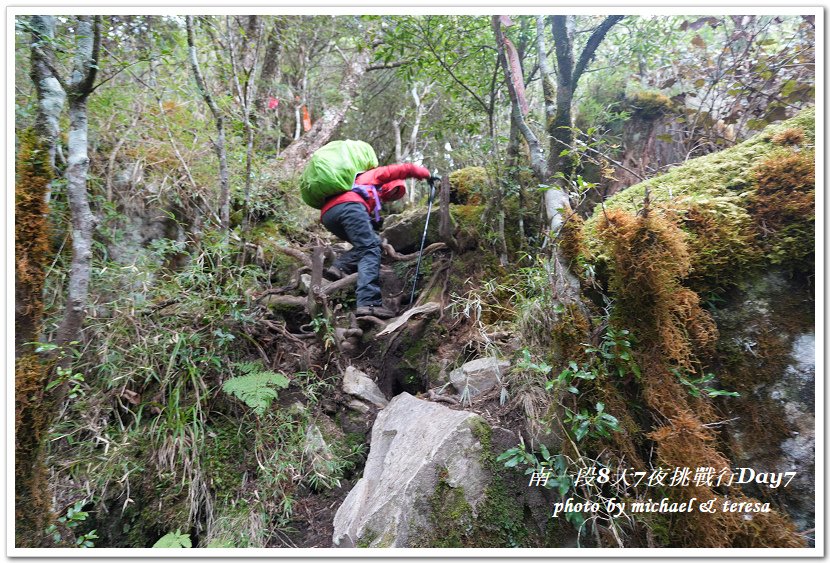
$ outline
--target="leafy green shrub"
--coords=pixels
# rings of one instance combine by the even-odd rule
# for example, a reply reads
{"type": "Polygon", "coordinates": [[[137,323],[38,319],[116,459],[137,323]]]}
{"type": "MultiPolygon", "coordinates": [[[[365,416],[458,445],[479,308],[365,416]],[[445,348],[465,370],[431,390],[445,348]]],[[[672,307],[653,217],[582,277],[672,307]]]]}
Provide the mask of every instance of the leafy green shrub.
{"type": "Polygon", "coordinates": [[[620,431],[618,418],[604,412],[605,406],[603,402],[598,402],[595,406],[596,414],[589,414],[588,409],[581,409],[578,413],[568,410],[566,416],[566,421],[572,425],[572,431],[577,441],[582,441],[585,437],[604,438],[610,437],[610,431],[620,431]]]}
{"type": "Polygon", "coordinates": [[[707,373],[700,377],[694,378],[680,369],[674,368],[669,369],[678,379],[683,385],[687,387],[690,395],[694,397],[701,397],[704,393],[709,397],[725,396],[734,397],[740,397],[739,392],[720,390],[709,385],[715,378],[714,373],[707,373]]]}
{"type": "MultiPolygon", "coordinates": [[[[64,524],[72,531],[88,518],[88,512],[81,510],[85,502],[82,500],[77,502],[67,510],[67,514],[58,518],[58,522],[64,524]]],[[[93,539],[98,539],[97,530],[92,530],[75,538],[75,545],[80,548],[89,548],[94,547],[93,539]]],[[[63,538],[55,524],[52,524],[46,528],[46,534],[49,535],[55,544],[60,544],[63,538]]]]}
{"type": "Polygon", "coordinates": [[[158,540],[152,547],[155,548],[191,548],[192,546],[191,540],[188,534],[182,534],[179,529],[174,532],[170,532],[158,540]]]}

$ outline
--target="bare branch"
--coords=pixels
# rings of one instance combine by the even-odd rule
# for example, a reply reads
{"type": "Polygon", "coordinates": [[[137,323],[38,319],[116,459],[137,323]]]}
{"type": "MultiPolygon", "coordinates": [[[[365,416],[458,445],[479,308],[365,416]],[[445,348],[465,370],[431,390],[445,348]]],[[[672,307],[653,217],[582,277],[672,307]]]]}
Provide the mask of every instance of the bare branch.
{"type": "Polygon", "coordinates": [[[597,48],[611,28],[626,16],[617,15],[615,16],[608,16],[594,31],[589,38],[585,46],[573,71],[572,78],[572,84],[575,86],[582,74],[593,57],[597,48]]]}
{"type": "Polygon", "coordinates": [[[367,71],[381,70],[398,68],[415,62],[415,59],[407,59],[409,60],[398,61],[394,62],[375,65],[371,65],[367,67],[367,71]]]}

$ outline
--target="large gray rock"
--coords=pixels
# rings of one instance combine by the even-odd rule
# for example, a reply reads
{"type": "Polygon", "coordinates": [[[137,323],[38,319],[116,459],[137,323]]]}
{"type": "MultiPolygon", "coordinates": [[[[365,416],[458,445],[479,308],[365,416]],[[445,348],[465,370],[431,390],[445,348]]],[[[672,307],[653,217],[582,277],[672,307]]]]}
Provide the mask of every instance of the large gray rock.
{"type": "MultiPolygon", "coordinates": [[[[423,236],[427,213],[427,207],[417,207],[406,210],[402,213],[388,216],[381,234],[399,253],[410,253],[418,250],[423,236]]],[[[434,202],[426,239],[426,245],[439,241],[437,209],[437,196],[434,202]]]]}
{"type": "Polygon", "coordinates": [[[505,374],[510,365],[509,361],[488,357],[473,360],[450,372],[450,380],[453,386],[463,396],[466,388],[471,398],[494,388],[505,374]]]}
{"type": "Polygon", "coordinates": [[[720,334],[719,347],[729,361],[725,386],[734,385],[742,396],[723,400],[730,413],[727,437],[731,447],[734,467],[750,467],[761,472],[778,472],[795,471],[796,475],[788,487],[771,488],[745,484],[744,489],[755,497],[773,501],[787,512],[799,530],[811,530],[815,525],[815,322],[812,290],[785,275],[772,271],[748,283],[746,289],[715,312],[720,334]]]}
{"type": "Polygon", "coordinates": [[[348,366],[345,370],[343,384],[343,391],[346,393],[374,404],[380,408],[386,407],[388,401],[376,384],[369,376],[352,366],[348,366]]]}
{"type": "Polygon", "coordinates": [[[362,478],[358,481],[335,514],[333,544],[338,547],[407,547],[418,537],[412,535],[432,528],[430,499],[435,494],[440,472],[442,482],[454,489],[463,491],[464,500],[473,508],[482,500],[491,477],[480,462],[482,446],[473,429],[484,424],[482,417],[469,412],[452,410],[440,404],[417,399],[406,392],[394,398],[378,415],[372,431],[371,447],[362,478]]]}

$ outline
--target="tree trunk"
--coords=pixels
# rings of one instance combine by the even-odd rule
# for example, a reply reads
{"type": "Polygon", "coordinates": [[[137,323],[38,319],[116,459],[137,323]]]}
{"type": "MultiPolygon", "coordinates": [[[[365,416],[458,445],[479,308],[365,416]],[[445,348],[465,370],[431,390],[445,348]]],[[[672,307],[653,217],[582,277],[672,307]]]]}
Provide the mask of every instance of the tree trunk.
{"type": "Polygon", "coordinates": [[[55,58],[51,44],[54,39],[55,27],[55,19],[51,16],[33,16],[31,21],[33,32],[33,39],[31,49],[31,78],[36,88],[37,100],[36,131],[41,143],[48,147],[49,163],[55,173],[55,166],[56,146],[60,130],[59,119],[62,112],[66,97],[65,89],[60,82],[60,77],[55,74],[55,58]]]}
{"type": "Polygon", "coordinates": [[[548,170],[545,162],[543,146],[538,138],[528,126],[520,109],[519,96],[516,90],[516,80],[508,63],[504,49],[504,37],[498,16],[493,16],[492,24],[494,30],[499,58],[505,73],[506,83],[511,101],[511,121],[517,127],[528,143],[531,168],[539,183],[546,183],[548,179],[548,170]]]}
{"type": "Polygon", "coordinates": [[[442,179],[439,189],[439,240],[447,244],[449,248],[455,252],[459,251],[458,244],[453,235],[452,228],[452,220],[450,212],[450,187],[449,176],[445,175],[442,179]]]}
{"type": "MultiPolygon", "coordinates": [[[[43,306],[41,293],[45,277],[45,254],[48,249],[46,229],[46,196],[54,167],[56,141],[59,131],[59,118],[67,89],[70,102],[69,160],[66,175],[72,220],[73,253],[66,313],[55,337],[59,348],[79,339],[86,306],[90,271],[92,220],[86,193],[86,174],[88,169],[86,99],[92,91],[97,69],[100,44],[100,17],[79,16],[75,27],[76,45],[73,73],[68,89],[55,71],[53,54],[54,18],[49,16],[32,16],[32,78],[38,89],[38,108],[35,133],[21,135],[16,182],[16,288],[18,335],[21,344],[38,340],[43,306]]],[[[43,458],[44,440],[53,416],[53,404],[46,398],[47,369],[32,351],[23,351],[18,345],[15,372],[15,543],[19,547],[44,547],[46,524],[53,518],[43,458]]],[[[59,367],[71,367],[71,354],[65,353],[59,360],[59,367]]]]}
{"type": "Polygon", "coordinates": [[[509,181],[517,187],[518,193],[518,217],[517,232],[519,233],[522,246],[526,236],[524,222],[525,207],[526,205],[524,187],[522,184],[519,169],[522,160],[521,156],[521,134],[518,127],[512,119],[510,125],[509,139],[507,149],[507,167],[506,174],[509,181]]]}
{"type": "Polygon", "coordinates": [[[307,133],[287,147],[280,156],[281,160],[280,169],[285,176],[300,172],[313,153],[329,141],[337,128],[343,120],[357,92],[358,87],[369,63],[369,51],[363,51],[350,63],[340,84],[339,90],[344,98],[336,106],[326,109],[323,115],[312,127],[307,133]]]}
{"type": "Polygon", "coordinates": [[[20,134],[15,177],[15,364],[15,546],[20,547],[40,547],[49,521],[53,518],[43,457],[43,440],[49,421],[48,407],[43,403],[48,371],[33,350],[25,347],[26,343],[35,342],[40,338],[43,309],[43,291],[49,247],[48,237],[47,204],[49,189],[55,170],[55,146],[59,133],[59,118],[66,95],[59,79],[54,73],[52,43],[56,23],[53,16],[32,16],[31,21],[31,78],[36,87],[38,100],[35,127],[20,134]]]}
{"type": "Polygon", "coordinates": [[[229,23],[230,19],[226,17],[228,36],[228,40],[233,78],[238,98],[243,114],[243,119],[246,142],[246,164],[245,181],[243,195],[243,231],[247,232],[249,224],[249,209],[254,149],[254,129],[252,121],[252,114],[254,110],[254,101],[256,97],[256,82],[253,78],[256,73],[259,61],[261,33],[261,22],[257,16],[250,16],[248,20],[248,29],[243,38],[243,44],[249,48],[243,49],[239,61],[235,60],[234,37],[229,23]],[[254,49],[249,49],[252,43],[254,49]]]}
{"type": "Polygon", "coordinates": [[[196,51],[192,16],[186,16],[186,24],[189,60],[193,74],[200,92],[214,117],[217,133],[217,137],[213,144],[219,161],[219,182],[220,186],[219,203],[219,213],[222,232],[228,233],[230,225],[230,199],[229,176],[227,161],[224,116],[208,89],[199,64],[196,51]]]}
{"type": "Polygon", "coordinates": [[[16,260],[15,283],[15,496],[15,545],[19,547],[39,547],[45,529],[50,518],[51,506],[43,460],[42,446],[49,420],[49,409],[43,402],[47,375],[46,368],[31,348],[25,347],[25,343],[37,341],[40,335],[43,306],[42,293],[49,249],[46,198],[52,174],[48,147],[51,141],[48,131],[42,138],[39,131],[27,130],[19,136],[15,190],[15,256],[16,260]]]}
{"type": "Polygon", "coordinates": [[[81,326],[85,315],[88,298],[92,249],[93,216],[89,204],[86,186],[89,163],[87,151],[88,143],[88,131],[86,98],[71,97],[69,110],[70,122],[68,148],[69,152],[68,167],[66,171],[67,189],[72,219],[72,260],[68,288],[68,297],[65,315],[56,335],[56,344],[63,346],[79,339],[81,326]]]}
{"type": "MultiPolygon", "coordinates": [[[[94,219],[89,204],[86,185],[89,166],[88,145],[87,99],[92,91],[97,68],[100,39],[100,16],[96,16],[95,24],[89,16],[79,16],[76,32],[76,50],[72,80],[69,87],[69,108],[70,126],[68,134],[68,165],[65,175],[72,220],[72,244],[73,252],[68,285],[68,296],[65,314],[56,334],[56,343],[60,348],[80,339],[80,334],[87,307],[91,265],[94,219]]],[[[67,353],[60,362],[65,368],[71,366],[71,356],[67,353]]]]}
{"type": "Polygon", "coordinates": [[[575,169],[575,162],[570,153],[562,155],[562,151],[572,151],[574,142],[572,115],[573,97],[581,76],[594,56],[596,50],[611,27],[621,20],[624,16],[607,16],[592,33],[578,59],[574,61],[573,42],[575,16],[551,16],[551,28],[554,39],[557,63],[556,74],[556,109],[552,120],[548,124],[547,132],[550,139],[550,148],[548,158],[548,177],[553,179],[553,187],[545,192],[545,205],[551,232],[555,236],[559,231],[564,221],[563,214],[571,211],[568,193],[572,175],[575,169]]]}
{"type": "Polygon", "coordinates": [[[257,90],[260,94],[259,98],[261,109],[267,108],[267,97],[274,95],[274,85],[278,83],[280,78],[280,70],[279,66],[282,44],[281,31],[284,24],[281,18],[278,17],[273,23],[268,35],[263,57],[263,61],[258,78],[257,90]]]}

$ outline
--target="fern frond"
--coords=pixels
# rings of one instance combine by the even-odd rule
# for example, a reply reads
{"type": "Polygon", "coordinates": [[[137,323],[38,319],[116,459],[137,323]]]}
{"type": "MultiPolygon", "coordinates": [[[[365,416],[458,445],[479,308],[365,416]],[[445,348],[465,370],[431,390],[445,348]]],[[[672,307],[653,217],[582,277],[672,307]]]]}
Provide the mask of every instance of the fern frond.
{"type": "Polygon", "coordinates": [[[263,415],[274,399],[278,396],[277,389],[285,389],[289,384],[289,379],[283,374],[270,371],[257,371],[258,366],[247,363],[242,371],[248,374],[232,378],[225,382],[222,387],[223,391],[241,400],[259,416],[263,415]]]}

